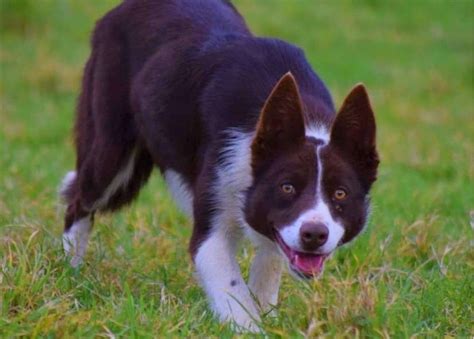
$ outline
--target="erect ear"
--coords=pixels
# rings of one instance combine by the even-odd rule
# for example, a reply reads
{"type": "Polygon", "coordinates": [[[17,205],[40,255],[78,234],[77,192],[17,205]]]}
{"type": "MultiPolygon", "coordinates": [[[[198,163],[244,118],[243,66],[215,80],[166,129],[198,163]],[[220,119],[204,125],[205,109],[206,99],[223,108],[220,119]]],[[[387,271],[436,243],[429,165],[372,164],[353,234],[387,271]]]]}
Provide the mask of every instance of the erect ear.
{"type": "Polygon", "coordinates": [[[374,114],[372,110],[367,92],[363,84],[357,84],[351,91],[345,99],[341,108],[332,126],[330,144],[334,146],[344,154],[347,158],[351,160],[357,171],[364,181],[368,188],[376,180],[377,170],[379,160],[376,148],[376,124],[374,114]]]}
{"type": "Polygon", "coordinates": [[[296,81],[292,74],[288,72],[280,79],[271,92],[264,105],[259,118],[256,129],[256,134],[251,146],[252,152],[252,163],[255,169],[256,164],[272,156],[277,152],[289,147],[303,142],[305,137],[305,131],[301,100],[296,81]]]}

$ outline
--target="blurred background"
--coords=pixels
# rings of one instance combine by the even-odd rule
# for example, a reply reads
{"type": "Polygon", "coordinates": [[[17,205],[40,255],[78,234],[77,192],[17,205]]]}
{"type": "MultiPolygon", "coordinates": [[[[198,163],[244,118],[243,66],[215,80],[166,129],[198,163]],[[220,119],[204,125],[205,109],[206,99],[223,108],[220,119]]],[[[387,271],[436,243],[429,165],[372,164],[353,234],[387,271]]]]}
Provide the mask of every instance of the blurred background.
{"type": "MultiPolygon", "coordinates": [[[[323,279],[307,284],[285,279],[277,318],[264,318],[264,325],[269,334],[277,336],[354,335],[385,336],[438,335],[471,336],[474,298],[474,270],[473,231],[468,221],[474,206],[474,0],[440,1],[391,1],[235,0],[234,3],[257,35],[279,37],[303,48],[310,62],[332,92],[337,107],[354,83],[363,82],[367,86],[376,114],[381,165],[379,178],[374,188],[372,218],[366,233],[352,245],[341,250],[329,264],[323,279]]],[[[66,270],[59,242],[63,217],[55,194],[61,178],[74,164],[71,130],[82,70],[90,51],[89,40],[95,21],[120,1],[113,0],[89,1],[57,0],[0,0],[0,265],[0,335],[24,334],[127,335],[145,336],[151,334],[192,335],[231,333],[227,327],[213,323],[202,294],[193,279],[190,259],[186,257],[191,224],[175,207],[160,177],[156,174],[132,207],[116,215],[99,218],[90,247],[88,263],[79,273],[66,270]]],[[[253,249],[244,246],[242,263],[245,273],[253,249]]]]}

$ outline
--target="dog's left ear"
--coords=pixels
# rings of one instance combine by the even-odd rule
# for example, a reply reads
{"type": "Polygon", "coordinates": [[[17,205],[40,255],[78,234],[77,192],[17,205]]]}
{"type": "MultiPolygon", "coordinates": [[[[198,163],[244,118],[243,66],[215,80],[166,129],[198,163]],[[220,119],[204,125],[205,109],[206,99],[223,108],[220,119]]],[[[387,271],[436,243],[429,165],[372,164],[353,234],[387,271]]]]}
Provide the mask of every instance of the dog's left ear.
{"type": "Polygon", "coordinates": [[[332,126],[330,144],[335,147],[344,154],[346,158],[350,159],[364,183],[368,190],[371,185],[376,179],[379,160],[378,154],[376,148],[376,124],[374,115],[366,89],[363,84],[357,84],[351,91],[345,99],[341,108],[332,126]]]}
{"type": "Polygon", "coordinates": [[[276,84],[268,97],[260,114],[256,129],[256,134],[251,146],[252,152],[252,165],[255,169],[261,163],[278,152],[303,142],[305,138],[305,131],[303,114],[301,101],[296,81],[292,74],[288,71],[276,84]]]}

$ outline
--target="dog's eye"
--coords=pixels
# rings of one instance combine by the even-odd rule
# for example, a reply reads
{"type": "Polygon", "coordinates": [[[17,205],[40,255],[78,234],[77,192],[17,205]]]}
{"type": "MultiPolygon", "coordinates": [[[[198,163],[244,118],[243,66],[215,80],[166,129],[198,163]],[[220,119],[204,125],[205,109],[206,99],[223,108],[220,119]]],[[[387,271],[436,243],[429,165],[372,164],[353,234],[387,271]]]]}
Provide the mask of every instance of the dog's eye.
{"type": "Polygon", "coordinates": [[[334,193],[334,198],[337,200],[341,201],[347,198],[347,193],[344,189],[338,188],[340,189],[336,189],[334,193]]]}
{"type": "Polygon", "coordinates": [[[280,186],[281,191],[286,194],[288,195],[292,195],[296,193],[295,187],[292,184],[286,183],[280,186]]]}

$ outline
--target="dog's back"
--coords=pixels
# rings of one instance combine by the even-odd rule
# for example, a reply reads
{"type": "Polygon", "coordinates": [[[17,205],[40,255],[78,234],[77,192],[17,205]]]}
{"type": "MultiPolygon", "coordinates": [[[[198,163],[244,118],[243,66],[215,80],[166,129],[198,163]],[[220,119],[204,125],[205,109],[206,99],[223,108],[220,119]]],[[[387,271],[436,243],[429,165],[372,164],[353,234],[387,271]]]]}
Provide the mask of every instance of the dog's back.
{"type": "Polygon", "coordinates": [[[267,95],[280,76],[290,70],[298,79],[302,96],[306,104],[308,120],[331,121],[334,111],[329,93],[307,63],[301,50],[280,40],[256,38],[252,36],[240,15],[228,1],[216,0],[191,0],[155,1],[128,0],[111,11],[97,23],[92,39],[92,52],[85,68],[82,92],[79,99],[75,129],[78,173],[70,176],[63,192],[69,205],[65,228],[69,229],[74,221],[90,215],[91,210],[114,210],[131,201],[148,178],[154,162],[164,171],[171,169],[181,175],[186,184],[193,185],[204,164],[208,147],[221,133],[228,128],[253,129],[267,95]]]}

